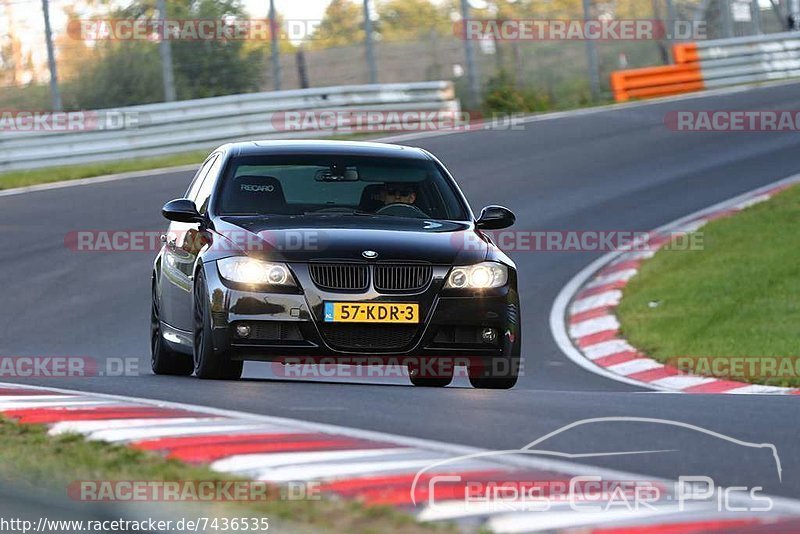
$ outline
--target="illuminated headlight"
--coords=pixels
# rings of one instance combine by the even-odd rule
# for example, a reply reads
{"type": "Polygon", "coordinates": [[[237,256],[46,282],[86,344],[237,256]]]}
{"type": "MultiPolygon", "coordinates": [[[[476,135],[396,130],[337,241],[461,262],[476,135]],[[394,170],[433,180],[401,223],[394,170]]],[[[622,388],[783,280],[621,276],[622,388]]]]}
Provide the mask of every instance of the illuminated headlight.
{"type": "Polygon", "coordinates": [[[484,262],[476,265],[454,267],[451,271],[446,282],[445,287],[459,289],[463,288],[470,289],[482,289],[495,288],[503,286],[507,283],[508,277],[508,271],[506,266],[502,264],[494,262],[484,262]]]}
{"type": "Polygon", "coordinates": [[[287,267],[280,263],[272,263],[245,257],[233,257],[222,259],[217,261],[218,268],[221,276],[226,280],[237,283],[256,285],[269,285],[292,286],[294,282],[287,267]]]}

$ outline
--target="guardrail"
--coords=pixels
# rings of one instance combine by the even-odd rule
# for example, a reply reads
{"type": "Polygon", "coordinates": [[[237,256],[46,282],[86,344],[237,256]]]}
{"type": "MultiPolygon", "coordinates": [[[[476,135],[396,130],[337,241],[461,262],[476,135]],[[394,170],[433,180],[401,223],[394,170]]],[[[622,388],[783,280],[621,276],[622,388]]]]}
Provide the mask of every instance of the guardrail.
{"type": "Polygon", "coordinates": [[[617,71],[611,73],[611,85],[616,101],[626,101],[632,99],[671,95],[739,84],[800,77],[800,32],[787,32],[774,34],[675,44],[673,48],[674,65],[617,71]]]}
{"type": "MultiPolygon", "coordinates": [[[[432,82],[347,86],[246,94],[119,108],[81,113],[81,117],[136,117],[138,122],[135,127],[73,131],[10,130],[0,128],[0,171],[40,168],[170,154],[211,148],[222,143],[246,139],[309,138],[334,135],[336,131],[320,129],[312,122],[288,133],[275,122],[281,113],[293,111],[403,111],[426,112],[438,111],[452,114],[461,110],[451,82],[437,81],[432,82]]],[[[391,125],[392,114],[384,113],[384,125],[391,125]]]]}

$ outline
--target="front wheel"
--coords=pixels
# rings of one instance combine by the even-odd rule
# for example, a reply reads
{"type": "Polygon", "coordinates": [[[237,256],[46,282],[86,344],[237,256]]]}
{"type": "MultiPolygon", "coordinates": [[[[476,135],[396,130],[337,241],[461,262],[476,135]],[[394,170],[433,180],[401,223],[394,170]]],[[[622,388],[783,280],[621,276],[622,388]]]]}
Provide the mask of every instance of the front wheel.
{"type": "Polygon", "coordinates": [[[508,358],[499,358],[489,362],[477,362],[469,365],[468,374],[471,385],[475,388],[482,389],[512,389],[517,382],[519,374],[520,362],[519,357],[512,357],[508,358]]]}
{"type": "Polygon", "coordinates": [[[408,363],[408,372],[410,380],[414,386],[421,387],[444,387],[450,384],[454,375],[454,365],[450,362],[439,359],[421,359],[413,363],[408,363]]]}
{"type": "Polygon", "coordinates": [[[214,350],[212,335],[212,329],[207,288],[202,269],[196,276],[194,285],[193,300],[194,333],[193,337],[194,373],[198,378],[207,379],[237,380],[241,377],[243,370],[243,361],[231,360],[227,352],[214,350]]]}
{"type": "Polygon", "coordinates": [[[163,338],[160,314],[160,304],[155,280],[152,285],[151,324],[151,367],[153,372],[157,375],[169,375],[188,376],[192,374],[193,370],[193,365],[192,358],[188,355],[177,352],[170,348],[163,338]]]}

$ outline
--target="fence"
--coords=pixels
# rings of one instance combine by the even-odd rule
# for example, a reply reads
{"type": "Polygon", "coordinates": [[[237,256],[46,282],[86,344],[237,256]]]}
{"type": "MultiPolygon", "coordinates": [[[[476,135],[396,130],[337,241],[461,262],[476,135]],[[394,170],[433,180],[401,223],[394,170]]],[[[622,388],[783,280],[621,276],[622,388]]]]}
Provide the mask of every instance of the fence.
{"type": "Polygon", "coordinates": [[[612,90],[617,101],[677,94],[745,83],[751,83],[796,77],[800,77],[800,34],[795,32],[676,44],[673,48],[674,65],[617,71],[611,74],[612,90]]]}
{"type": "MultiPolygon", "coordinates": [[[[311,31],[302,42],[280,40],[280,84],[271,67],[271,47],[268,41],[252,41],[243,50],[247,65],[257,65],[253,73],[243,77],[249,83],[229,84],[217,83],[220,67],[230,65],[227,44],[222,52],[207,42],[177,43],[175,52],[188,46],[193,53],[173,53],[178,99],[273,89],[279,85],[282,89],[371,83],[364,41],[362,1],[341,3],[357,7],[345,22],[355,30],[341,42],[330,40],[325,44],[311,31]],[[210,87],[196,82],[198,74],[213,82],[213,92],[201,93],[210,87]]],[[[63,106],[67,110],[133,105],[159,101],[164,95],[157,41],[138,42],[128,61],[115,61],[102,42],[92,46],[67,33],[68,17],[55,15],[65,8],[52,1],[55,54],[63,106]],[[109,64],[135,65],[125,77],[106,75],[109,64]]],[[[438,8],[423,27],[415,28],[416,15],[406,22],[396,20],[390,25],[403,31],[391,33],[384,22],[393,17],[391,2],[371,2],[377,18],[372,31],[378,83],[408,83],[426,80],[453,80],[458,94],[469,95],[464,42],[455,35],[453,22],[460,16],[459,1],[431,3],[438,8]]],[[[584,42],[560,42],[480,41],[474,48],[476,74],[482,94],[503,74],[509,75],[517,89],[531,90],[544,96],[549,107],[564,108],[586,104],[589,99],[590,68],[584,42]]],[[[795,0],[588,0],[589,18],[657,20],[705,21],[709,40],[786,31],[795,0]]],[[[20,6],[33,0],[0,2],[0,26],[5,22],[6,35],[0,35],[0,109],[52,109],[44,30],[39,18],[20,6]]],[[[596,43],[601,97],[607,97],[609,74],[616,69],[669,63],[669,41],[661,39],[648,41],[612,41],[596,43]]],[[[581,0],[560,0],[556,2],[473,2],[470,18],[498,18],[583,20],[585,14],[581,0]],[[500,14],[495,7],[504,6],[500,14]]],[[[289,18],[289,6],[303,4],[295,0],[276,0],[277,11],[286,24],[314,22],[289,18]]],[[[96,16],[118,17],[116,9],[99,6],[73,13],[90,19],[96,16]]],[[[264,17],[266,8],[255,6],[243,16],[264,17]]],[[[321,11],[308,8],[308,17],[325,17],[321,11]]]]}
{"type": "MultiPolygon", "coordinates": [[[[436,81],[404,84],[360,85],[246,94],[104,110],[98,113],[140,117],[138,127],[113,130],[79,131],[0,131],[0,171],[38,168],[178,153],[209,148],[225,142],[256,138],[317,137],[335,134],[329,130],[318,130],[310,123],[301,131],[285,132],[273,120],[282,112],[319,110],[378,111],[440,111],[450,113],[459,111],[460,107],[451,82],[436,81]]],[[[390,121],[392,115],[386,112],[385,120],[390,121]]]]}

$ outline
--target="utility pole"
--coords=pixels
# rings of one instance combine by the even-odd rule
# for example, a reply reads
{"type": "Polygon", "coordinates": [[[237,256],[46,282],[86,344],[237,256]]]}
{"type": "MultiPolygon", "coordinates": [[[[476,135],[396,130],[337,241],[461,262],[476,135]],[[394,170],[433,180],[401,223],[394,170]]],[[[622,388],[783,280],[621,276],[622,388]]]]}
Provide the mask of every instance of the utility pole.
{"type": "Polygon", "coordinates": [[[754,34],[763,34],[762,24],[761,17],[761,9],[760,5],[759,0],[751,0],[751,12],[754,34]]]}
{"type": "Polygon", "coordinates": [[[301,44],[298,48],[296,55],[296,63],[298,75],[298,79],[300,83],[300,87],[303,89],[306,89],[310,87],[310,83],[308,75],[304,46],[301,44]]]}
{"type": "Polygon", "coordinates": [[[665,0],[667,15],[667,21],[665,27],[666,31],[665,36],[668,55],[670,63],[674,63],[673,50],[673,44],[675,39],[676,19],[676,12],[674,7],[673,0],[665,0]]]}
{"type": "Polygon", "coordinates": [[[58,84],[57,69],[50,21],[48,0],[42,0],[42,6],[44,18],[46,44],[48,57],[48,62],[50,77],[50,84],[52,107],[53,111],[62,111],[62,102],[58,84]]]}
{"type": "Polygon", "coordinates": [[[800,0],[791,0],[790,9],[790,30],[795,31],[800,30],[800,0]]]}
{"type": "MultiPolygon", "coordinates": [[[[599,97],[599,87],[600,83],[599,74],[599,60],[597,48],[595,41],[587,38],[585,41],[586,45],[587,60],[589,71],[589,77],[591,94],[592,100],[596,102],[599,97]]],[[[584,22],[586,23],[591,20],[591,0],[583,0],[584,22]]]]}
{"type": "Polygon", "coordinates": [[[166,0],[157,0],[157,8],[161,22],[159,26],[161,30],[161,36],[159,44],[159,50],[161,62],[164,91],[164,98],[165,102],[172,102],[176,100],[176,93],[175,89],[171,49],[171,43],[167,31],[167,19],[166,0]]]}
{"type": "Polygon", "coordinates": [[[280,29],[278,23],[274,0],[270,0],[269,14],[271,43],[271,57],[273,74],[274,90],[279,92],[281,89],[281,71],[279,45],[279,33],[280,29]]]}
{"type": "Polygon", "coordinates": [[[364,19],[365,37],[366,57],[368,65],[369,77],[369,84],[377,84],[378,82],[376,62],[374,55],[373,45],[372,24],[370,9],[370,0],[363,0],[364,19]]]}
{"type": "Polygon", "coordinates": [[[481,95],[479,76],[475,60],[474,53],[473,42],[468,32],[468,26],[470,18],[470,9],[469,0],[461,0],[460,5],[461,9],[462,27],[462,37],[464,41],[464,45],[467,67],[467,72],[469,88],[469,104],[473,109],[477,109],[481,103],[480,93],[481,95]]]}
{"type": "Polygon", "coordinates": [[[730,0],[721,0],[720,5],[723,28],[723,34],[725,38],[730,38],[734,36],[734,32],[730,0]]]}

